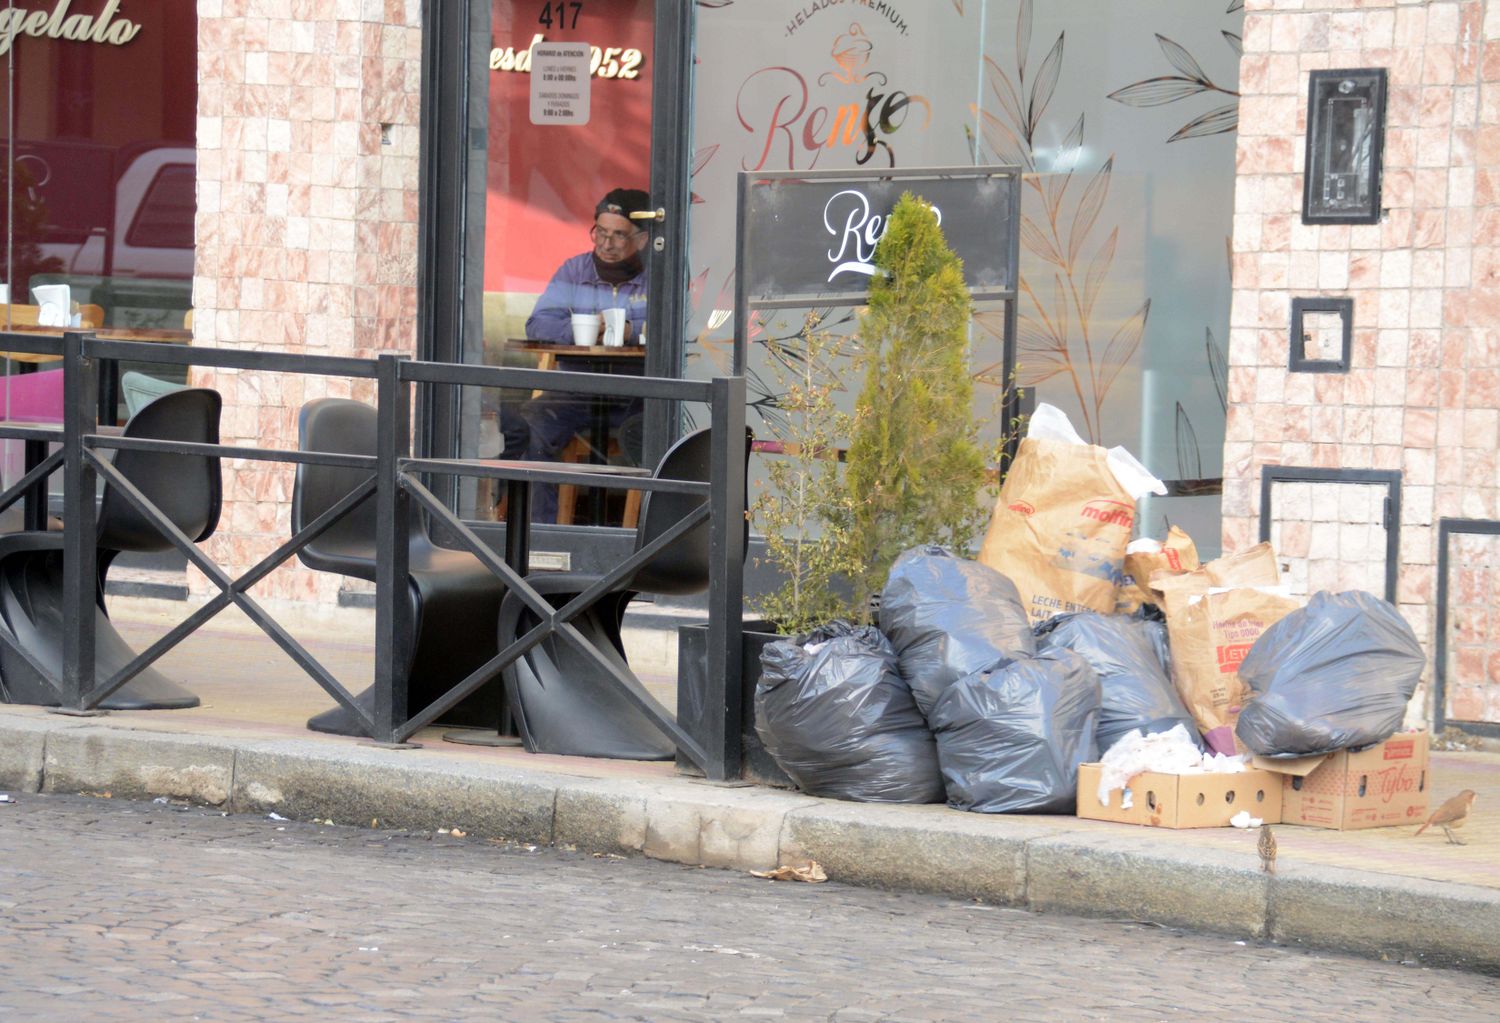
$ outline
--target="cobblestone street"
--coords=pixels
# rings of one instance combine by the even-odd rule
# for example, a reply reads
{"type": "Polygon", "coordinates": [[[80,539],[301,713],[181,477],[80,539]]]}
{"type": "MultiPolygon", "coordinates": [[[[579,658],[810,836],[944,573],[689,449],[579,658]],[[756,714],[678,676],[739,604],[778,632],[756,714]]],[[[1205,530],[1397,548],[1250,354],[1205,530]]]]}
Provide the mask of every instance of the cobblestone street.
{"type": "Polygon", "coordinates": [[[1472,974],[1271,947],[1119,921],[1083,920],[827,884],[774,883],[728,872],[495,844],[449,835],[416,835],[233,816],[191,807],[78,797],[18,795],[0,813],[0,1020],[25,1021],[517,1020],[687,1020],[760,1019],[856,1021],[1001,1020],[1427,1020],[1491,1022],[1500,1016],[1500,981],[1472,974]]]}

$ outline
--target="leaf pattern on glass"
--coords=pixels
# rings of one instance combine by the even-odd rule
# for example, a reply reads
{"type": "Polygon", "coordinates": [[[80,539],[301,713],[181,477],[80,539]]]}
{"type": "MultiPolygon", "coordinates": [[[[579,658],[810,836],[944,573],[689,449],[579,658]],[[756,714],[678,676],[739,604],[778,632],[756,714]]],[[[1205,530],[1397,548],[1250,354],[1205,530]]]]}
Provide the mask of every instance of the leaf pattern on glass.
{"type": "Polygon", "coordinates": [[[1019,75],[1024,81],[1026,66],[1026,61],[1031,45],[1032,17],[1032,5],[1031,0],[1023,0],[1019,7],[1017,18],[1016,41],[1016,51],[1019,75]]]}
{"type": "Polygon", "coordinates": [[[1079,113],[1057,145],[1037,141],[1065,71],[1065,33],[1059,33],[1038,62],[1032,65],[1032,1],[1017,4],[1014,63],[1009,66],[987,54],[984,59],[985,77],[996,106],[990,111],[974,105],[978,139],[999,161],[1022,167],[1025,187],[1019,238],[1028,255],[1049,269],[1022,266],[1019,284],[1016,383],[1029,387],[1058,377],[1074,391],[1083,434],[1096,441],[1111,386],[1141,344],[1149,301],[1102,348],[1093,335],[1095,306],[1106,289],[1119,241],[1119,227],[1110,225],[1102,243],[1099,239],[1114,163],[1110,153],[1097,168],[1082,168],[1086,119],[1079,113]],[[1069,188],[1081,171],[1088,175],[1078,188],[1069,188]]]}
{"type": "Polygon", "coordinates": [[[1021,242],[1035,255],[1062,268],[1066,268],[1064,257],[1057,249],[1053,241],[1029,216],[1023,215],[1021,225],[1021,242]]]}
{"type": "Polygon", "coordinates": [[[1042,62],[1028,101],[1027,138],[1032,139],[1043,115],[1055,92],[1061,72],[1064,44],[1064,35],[1060,33],[1056,42],[1042,62]]]}
{"type": "Polygon", "coordinates": [[[1237,131],[1238,113],[1238,104],[1229,104],[1195,118],[1172,135],[1167,141],[1171,142],[1233,132],[1237,131]]]}
{"type": "Polygon", "coordinates": [[[1175,76],[1166,76],[1141,81],[1109,93],[1106,98],[1131,106],[1140,107],[1149,107],[1169,104],[1210,90],[1199,81],[1175,76]]]}
{"type": "Polygon", "coordinates": [[[1101,287],[1111,268],[1117,244],[1119,230],[1117,226],[1111,232],[1109,236],[1090,262],[1086,275],[1080,314],[1085,319],[1092,318],[1093,308],[1101,287]]]}
{"type": "MultiPolygon", "coordinates": [[[[1234,102],[1216,108],[1191,120],[1168,138],[1168,143],[1237,131],[1239,92],[1216,84],[1193,55],[1184,46],[1157,32],[1155,38],[1167,61],[1178,74],[1153,77],[1128,84],[1107,94],[1107,98],[1128,106],[1140,108],[1161,106],[1190,99],[1201,94],[1216,93],[1233,98],[1234,102]]],[[[1237,58],[1244,52],[1240,35],[1225,30],[1220,30],[1227,44],[1237,58]]],[[[1236,7],[1232,4],[1228,13],[1233,13],[1236,7]]]]}
{"type": "Polygon", "coordinates": [[[1000,66],[987,56],[984,61],[988,72],[987,76],[991,89],[1005,114],[1017,125],[1022,125],[1024,121],[1020,99],[1008,76],[1000,66]]]}
{"type": "Polygon", "coordinates": [[[1123,367],[1130,362],[1139,347],[1149,315],[1151,301],[1149,297],[1138,310],[1119,327],[1106,347],[1101,362],[1101,374],[1097,386],[1106,391],[1112,386],[1123,367]]]}
{"type": "Polygon", "coordinates": [[[1049,217],[1056,219],[1065,192],[1082,151],[1082,143],[1084,128],[1084,115],[1080,114],[1078,119],[1058,147],[1057,156],[1053,163],[1052,173],[1046,176],[1041,183],[1049,217]]]}
{"type": "Polygon", "coordinates": [[[1216,341],[1211,328],[1205,328],[1205,343],[1207,359],[1212,379],[1221,405],[1227,414],[1228,407],[1227,396],[1227,381],[1228,375],[1227,354],[1216,341]]]}
{"type": "Polygon", "coordinates": [[[1076,261],[1084,240],[1093,229],[1108,193],[1108,188],[1113,166],[1112,155],[1095,174],[1083,192],[1069,232],[1068,261],[1070,265],[1076,261]]]}
{"type": "Polygon", "coordinates": [[[1244,0],[1232,0],[1226,10],[1225,14],[1232,14],[1244,10],[1244,0]]]}
{"type": "Polygon", "coordinates": [[[1025,145],[1007,125],[994,115],[986,111],[979,111],[981,119],[981,128],[984,140],[994,152],[1002,163],[1020,166],[1025,170],[1032,170],[1031,161],[1025,145]]]}
{"type": "Polygon", "coordinates": [[[1201,479],[1203,475],[1201,453],[1196,435],[1189,416],[1179,400],[1175,406],[1175,436],[1178,472],[1179,479],[1194,480],[1201,479]]]}
{"type": "MultiPolygon", "coordinates": [[[[690,174],[690,179],[698,173],[709,163],[720,147],[718,143],[710,146],[702,147],[695,152],[690,174]]],[[[690,192],[690,205],[704,204],[705,200],[696,192],[690,192]]]]}
{"type": "Polygon", "coordinates": [[[1189,79],[1207,84],[1211,84],[1206,73],[1196,59],[1182,46],[1169,38],[1157,33],[1155,38],[1170,64],[1189,79]]]}

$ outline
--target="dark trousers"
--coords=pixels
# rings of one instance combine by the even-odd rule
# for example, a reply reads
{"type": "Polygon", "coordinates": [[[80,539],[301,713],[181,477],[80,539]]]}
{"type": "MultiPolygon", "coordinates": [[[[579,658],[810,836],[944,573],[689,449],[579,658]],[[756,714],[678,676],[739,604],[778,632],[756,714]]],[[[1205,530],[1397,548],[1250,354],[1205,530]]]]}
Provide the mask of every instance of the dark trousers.
{"type": "MultiPolygon", "coordinates": [[[[558,453],[576,435],[590,437],[596,415],[604,414],[609,429],[618,433],[625,456],[634,464],[639,464],[641,456],[640,399],[605,398],[569,393],[547,393],[523,403],[517,408],[501,408],[500,428],[506,444],[502,458],[554,461],[558,453]],[[595,401],[605,403],[597,411],[595,401]]],[[[555,485],[536,484],[532,488],[532,522],[553,523],[557,517],[557,489],[555,485]]]]}

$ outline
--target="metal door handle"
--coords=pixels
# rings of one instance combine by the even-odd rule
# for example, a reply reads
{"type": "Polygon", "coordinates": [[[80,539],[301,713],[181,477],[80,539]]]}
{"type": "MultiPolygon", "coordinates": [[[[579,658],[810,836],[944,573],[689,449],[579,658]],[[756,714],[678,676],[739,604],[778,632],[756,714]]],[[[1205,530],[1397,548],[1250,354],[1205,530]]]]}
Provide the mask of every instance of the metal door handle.
{"type": "Polygon", "coordinates": [[[633,221],[651,221],[664,222],[666,218],[666,212],[664,208],[659,208],[654,211],[632,211],[629,215],[629,219],[633,221]]]}

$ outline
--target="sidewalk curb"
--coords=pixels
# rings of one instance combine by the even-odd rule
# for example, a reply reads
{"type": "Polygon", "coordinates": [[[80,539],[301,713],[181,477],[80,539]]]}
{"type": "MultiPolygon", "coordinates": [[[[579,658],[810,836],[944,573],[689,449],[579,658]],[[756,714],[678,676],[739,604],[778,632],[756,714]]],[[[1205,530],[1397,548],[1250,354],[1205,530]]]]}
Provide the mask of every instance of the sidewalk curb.
{"type": "Polygon", "coordinates": [[[641,780],[599,779],[506,765],[435,759],[325,740],[273,740],[180,734],[27,711],[0,714],[0,787],[19,792],[78,793],[142,799],[165,796],[247,813],[277,813],[293,819],[330,819],[340,824],[426,830],[459,827],[473,836],[739,870],[767,869],[785,861],[815,858],[835,881],[879,888],[926,892],[1036,910],[1147,921],[1226,934],[1500,974],[1500,890],[1317,865],[1287,866],[1273,877],[1219,850],[1165,848],[1149,834],[1073,833],[1055,819],[958,814],[943,807],[851,804],[757,787],[719,786],[688,778],[641,780]]]}

